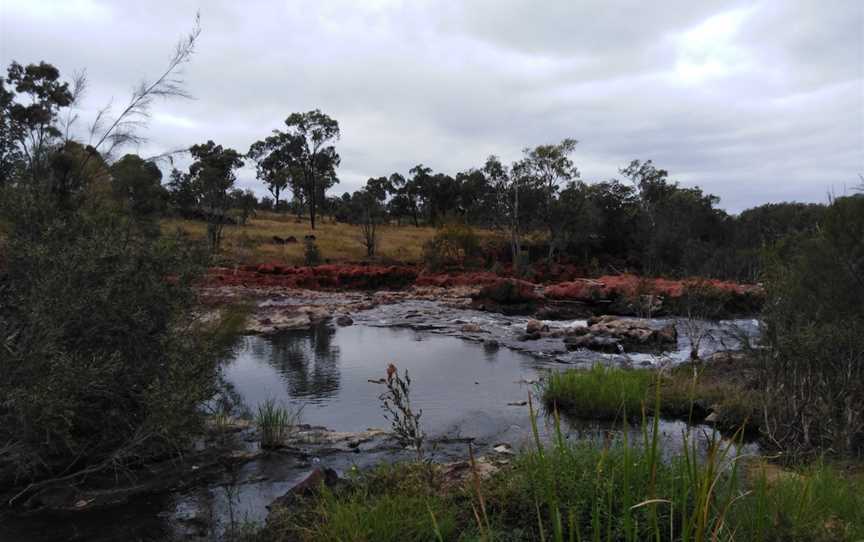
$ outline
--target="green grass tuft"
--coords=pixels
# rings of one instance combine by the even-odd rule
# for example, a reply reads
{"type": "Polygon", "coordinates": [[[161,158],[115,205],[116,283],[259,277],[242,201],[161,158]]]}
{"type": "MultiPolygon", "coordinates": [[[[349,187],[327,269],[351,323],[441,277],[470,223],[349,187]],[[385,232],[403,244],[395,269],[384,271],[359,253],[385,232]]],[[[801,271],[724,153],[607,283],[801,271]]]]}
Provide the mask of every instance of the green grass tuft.
{"type": "Polygon", "coordinates": [[[300,410],[295,410],[279,404],[272,398],[259,405],[256,420],[260,433],[260,442],[261,448],[266,449],[278,448],[284,445],[287,438],[298,424],[300,417],[300,410]]]}
{"type": "Polygon", "coordinates": [[[641,415],[642,405],[646,400],[653,378],[652,373],[642,370],[627,370],[596,365],[591,369],[550,373],[544,380],[542,398],[548,408],[555,408],[577,417],[604,420],[624,419],[626,413],[626,417],[637,417],[641,415]]]}

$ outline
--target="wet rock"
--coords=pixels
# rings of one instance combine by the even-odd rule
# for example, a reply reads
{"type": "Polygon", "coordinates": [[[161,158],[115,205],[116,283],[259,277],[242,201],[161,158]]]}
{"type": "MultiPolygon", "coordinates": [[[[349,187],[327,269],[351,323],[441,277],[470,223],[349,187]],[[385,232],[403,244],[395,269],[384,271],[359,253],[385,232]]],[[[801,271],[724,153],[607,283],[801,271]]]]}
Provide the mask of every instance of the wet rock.
{"type": "Polygon", "coordinates": [[[569,335],[564,341],[568,350],[576,350],[582,348],[613,353],[622,351],[635,352],[647,352],[671,348],[677,345],[677,332],[672,324],[659,329],[653,326],[649,320],[606,315],[589,319],[587,328],[574,328],[569,331],[569,335]]]}
{"type": "Polygon", "coordinates": [[[526,333],[532,334],[544,332],[549,332],[549,327],[536,319],[532,319],[527,322],[526,327],[526,333]]]}
{"type": "Polygon", "coordinates": [[[465,333],[489,333],[477,324],[471,323],[467,323],[461,327],[461,331],[465,333]]]}
{"type": "Polygon", "coordinates": [[[280,497],[279,497],[266,507],[270,510],[281,507],[288,507],[294,504],[298,498],[311,495],[318,491],[322,486],[330,488],[334,487],[341,481],[336,471],[330,468],[315,468],[306,478],[280,497]]]}
{"type": "Polygon", "coordinates": [[[475,475],[482,480],[490,477],[501,469],[495,462],[483,457],[479,457],[474,462],[473,467],[470,461],[459,461],[440,465],[439,470],[442,486],[446,489],[455,488],[469,483],[473,480],[475,475]]]}
{"type": "Polygon", "coordinates": [[[337,325],[344,327],[353,325],[354,321],[350,316],[344,315],[340,315],[336,320],[337,325]]]}
{"type": "Polygon", "coordinates": [[[527,333],[523,334],[519,337],[519,341],[525,342],[526,341],[533,341],[538,340],[542,338],[542,334],[539,332],[532,333],[527,333]]]}

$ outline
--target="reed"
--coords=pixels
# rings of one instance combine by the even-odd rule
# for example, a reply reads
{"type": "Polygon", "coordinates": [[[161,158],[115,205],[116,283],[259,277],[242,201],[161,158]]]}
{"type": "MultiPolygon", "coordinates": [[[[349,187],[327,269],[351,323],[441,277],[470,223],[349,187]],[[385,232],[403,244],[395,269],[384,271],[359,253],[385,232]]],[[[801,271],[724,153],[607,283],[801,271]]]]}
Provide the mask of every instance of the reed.
{"type": "Polygon", "coordinates": [[[284,446],[287,439],[299,423],[301,413],[300,409],[293,409],[287,406],[279,404],[271,398],[258,405],[256,421],[260,434],[260,446],[264,449],[274,449],[284,446]]]}

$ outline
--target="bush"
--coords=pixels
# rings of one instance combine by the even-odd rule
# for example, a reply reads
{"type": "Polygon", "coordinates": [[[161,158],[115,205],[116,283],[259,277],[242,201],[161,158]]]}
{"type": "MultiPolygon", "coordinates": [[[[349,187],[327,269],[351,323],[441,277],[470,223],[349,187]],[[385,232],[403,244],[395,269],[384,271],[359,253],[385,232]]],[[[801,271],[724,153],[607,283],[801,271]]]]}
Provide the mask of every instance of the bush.
{"type": "Polygon", "coordinates": [[[308,266],[318,266],[321,262],[321,257],[319,249],[313,237],[308,236],[304,238],[304,254],[305,264],[308,266]]]}
{"type": "Polygon", "coordinates": [[[779,247],[771,259],[766,284],[768,296],[765,314],[766,333],[763,341],[769,348],[761,350],[764,368],[763,382],[768,398],[767,410],[770,441],[791,454],[827,453],[842,455],[859,455],[864,453],[864,351],[864,211],[864,196],[837,199],[826,211],[818,233],[806,241],[779,247]]]}
{"type": "Polygon", "coordinates": [[[0,272],[0,442],[9,444],[0,450],[0,482],[18,483],[123,465],[174,452],[189,443],[201,425],[200,404],[213,395],[216,384],[216,344],[192,315],[194,293],[191,284],[203,268],[203,251],[137,226],[133,218],[104,201],[85,200],[79,207],[59,207],[55,201],[25,187],[6,189],[2,211],[8,227],[0,272]]]}
{"type": "Polygon", "coordinates": [[[479,240],[473,229],[466,225],[448,225],[438,230],[433,239],[424,245],[424,260],[428,268],[436,271],[452,267],[463,268],[482,264],[482,253],[479,240]]]}

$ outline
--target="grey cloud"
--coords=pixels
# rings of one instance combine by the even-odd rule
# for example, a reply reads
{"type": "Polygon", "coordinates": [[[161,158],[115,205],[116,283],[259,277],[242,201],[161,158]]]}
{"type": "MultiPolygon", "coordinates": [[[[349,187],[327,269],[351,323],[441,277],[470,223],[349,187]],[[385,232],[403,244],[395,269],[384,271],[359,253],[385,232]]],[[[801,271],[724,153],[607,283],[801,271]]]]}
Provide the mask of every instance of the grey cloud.
{"type": "MultiPolygon", "coordinates": [[[[855,0],[820,3],[803,0],[764,0],[757,2],[520,1],[424,2],[377,1],[196,2],[129,2],[0,0],[0,62],[50,60],[67,73],[86,66],[92,83],[83,117],[112,97],[122,102],[132,84],[161,70],[175,40],[188,29],[197,9],[201,9],[203,31],[196,56],[183,74],[195,100],[157,103],[142,153],[156,153],[211,139],[242,151],[281,124],[288,113],[318,107],[341,121],[342,182],[334,192],[356,189],[365,178],[406,170],[419,161],[439,171],[453,172],[481,164],[489,153],[515,160],[523,147],[575,136],[580,142],[575,155],[586,180],[607,180],[632,158],[652,159],[685,185],[698,185],[721,196],[724,206],[734,210],[771,200],[824,200],[827,190],[853,184],[864,167],[864,80],[862,56],[863,6],[855,0]]],[[[241,172],[241,185],[262,192],[250,167],[241,172]]]]}

